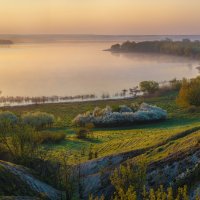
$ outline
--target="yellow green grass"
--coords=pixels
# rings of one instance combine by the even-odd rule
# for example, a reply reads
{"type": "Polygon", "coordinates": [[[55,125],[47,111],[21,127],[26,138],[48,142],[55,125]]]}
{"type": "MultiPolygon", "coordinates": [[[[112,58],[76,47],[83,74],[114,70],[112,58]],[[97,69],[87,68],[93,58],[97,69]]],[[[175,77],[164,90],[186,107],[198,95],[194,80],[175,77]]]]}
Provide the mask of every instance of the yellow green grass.
{"type": "MultiPolygon", "coordinates": [[[[36,105],[20,107],[4,108],[5,110],[9,110],[19,115],[26,112],[39,111],[51,113],[55,115],[57,121],[54,127],[47,131],[60,132],[67,134],[65,140],[58,144],[50,144],[43,146],[49,150],[49,155],[56,159],[62,159],[63,152],[68,152],[71,163],[78,162],[82,162],[88,160],[89,156],[88,155],[91,150],[98,158],[103,156],[115,154],[154,146],[159,143],[164,142],[171,137],[193,127],[200,126],[200,110],[197,109],[192,113],[185,109],[178,107],[175,101],[177,94],[176,92],[172,92],[159,97],[155,97],[118,100],[109,100],[89,102],[72,103],[52,104],[36,105]],[[109,104],[113,108],[119,105],[127,104],[128,105],[135,102],[146,102],[160,107],[168,111],[168,119],[164,122],[142,125],[136,125],[128,127],[119,127],[109,128],[95,129],[89,138],[84,140],[76,138],[73,128],[71,125],[71,120],[78,114],[93,109],[97,106],[102,108],[109,104]]],[[[154,156],[155,160],[158,153],[161,157],[168,154],[163,151],[163,155],[157,152],[154,156]]],[[[169,152],[174,151],[175,147],[170,150],[170,146],[168,146],[169,152]]],[[[181,139],[176,140],[177,146],[181,139]]]]}
{"type": "MultiPolygon", "coordinates": [[[[51,154],[54,158],[58,159],[61,158],[63,151],[71,152],[70,157],[71,162],[80,162],[88,160],[89,156],[88,157],[89,151],[97,154],[97,158],[101,157],[114,154],[145,148],[149,147],[153,147],[161,143],[167,142],[168,139],[179,134],[184,131],[189,129],[193,127],[200,126],[200,123],[196,123],[189,125],[166,128],[148,128],[117,130],[96,130],[91,137],[85,140],[77,139],[74,134],[67,134],[65,141],[64,141],[57,145],[48,145],[48,148],[50,148],[51,154]]],[[[174,144],[175,140],[178,144],[181,139],[176,139],[170,144],[174,144]]],[[[189,139],[186,144],[190,145],[189,139]]],[[[191,134],[192,139],[194,134],[191,134]]],[[[193,139],[196,140],[196,137],[193,139]]]]}

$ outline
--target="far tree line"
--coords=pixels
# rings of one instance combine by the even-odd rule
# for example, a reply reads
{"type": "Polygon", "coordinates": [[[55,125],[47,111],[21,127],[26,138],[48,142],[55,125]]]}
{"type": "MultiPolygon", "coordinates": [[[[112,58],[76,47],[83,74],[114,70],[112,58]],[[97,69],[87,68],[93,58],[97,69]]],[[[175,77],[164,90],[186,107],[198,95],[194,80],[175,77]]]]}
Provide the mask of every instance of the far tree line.
{"type": "MultiPolygon", "coordinates": [[[[122,89],[121,92],[115,93],[113,96],[108,93],[103,93],[100,97],[101,99],[122,98],[134,98],[138,96],[156,95],[160,95],[172,90],[177,91],[181,90],[177,99],[177,103],[182,106],[189,106],[187,105],[200,106],[200,75],[196,78],[189,79],[183,78],[181,81],[175,78],[169,81],[165,81],[159,82],[153,80],[149,80],[140,82],[138,86],[134,86],[130,88],[126,89],[126,88],[122,89]]],[[[78,101],[99,99],[98,95],[92,94],[84,94],[86,95],[66,96],[47,96],[35,97],[31,97],[15,96],[17,97],[9,96],[0,96],[0,104],[6,106],[12,104],[40,104],[49,103],[78,101]]],[[[0,94],[2,94],[1,90],[0,94]]]]}
{"type": "Polygon", "coordinates": [[[111,46],[110,51],[115,52],[136,52],[153,53],[157,53],[170,54],[174,55],[191,57],[200,58],[200,41],[196,40],[197,41],[191,41],[188,39],[184,39],[181,41],[174,41],[170,39],[164,39],[166,40],[156,41],[148,41],[138,42],[132,41],[134,42],[127,41],[121,44],[115,44],[111,46]]]}

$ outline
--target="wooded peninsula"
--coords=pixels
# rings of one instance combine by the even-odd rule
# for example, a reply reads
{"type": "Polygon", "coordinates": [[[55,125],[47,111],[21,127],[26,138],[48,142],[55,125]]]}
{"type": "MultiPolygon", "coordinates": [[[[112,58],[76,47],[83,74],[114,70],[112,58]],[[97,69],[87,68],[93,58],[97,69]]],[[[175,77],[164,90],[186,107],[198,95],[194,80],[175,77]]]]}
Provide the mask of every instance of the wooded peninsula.
{"type": "Polygon", "coordinates": [[[170,39],[164,39],[166,40],[156,41],[148,41],[138,42],[132,41],[134,42],[127,41],[121,44],[116,44],[112,45],[109,51],[114,52],[133,52],[152,53],[158,53],[174,55],[190,57],[196,58],[200,58],[200,41],[198,40],[192,41],[188,39],[184,39],[181,41],[174,41],[170,39]]]}

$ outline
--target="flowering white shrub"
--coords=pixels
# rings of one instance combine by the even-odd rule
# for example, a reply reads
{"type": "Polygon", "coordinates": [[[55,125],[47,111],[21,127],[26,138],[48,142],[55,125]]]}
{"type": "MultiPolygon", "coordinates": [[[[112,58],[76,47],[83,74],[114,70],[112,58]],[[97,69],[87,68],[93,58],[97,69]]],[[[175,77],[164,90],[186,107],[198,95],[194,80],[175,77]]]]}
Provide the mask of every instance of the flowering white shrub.
{"type": "Polygon", "coordinates": [[[127,112],[133,112],[133,110],[129,107],[125,105],[121,105],[120,107],[119,105],[120,111],[120,113],[127,112]]]}
{"type": "Polygon", "coordinates": [[[48,127],[51,127],[55,120],[54,115],[43,112],[37,112],[33,113],[29,113],[25,114],[22,116],[22,120],[24,123],[36,128],[36,129],[40,129],[48,127]]]}
{"type": "Polygon", "coordinates": [[[14,114],[12,112],[6,111],[1,111],[0,114],[0,123],[5,122],[7,122],[11,124],[16,124],[18,120],[18,117],[14,114]]]}
{"type": "Polygon", "coordinates": [[[125,106],[121,107],[123,111],[117,112],[112,112],[111,108],[109,107],[104,108],[104,109],[97,108],[96,107],[92,113],[82,114],[80,114],[74,118],[73,123],[76,125],[80,125],[82,126],[89,123],[93,123],[96,126],[108,126],[124,124],[129,124],[141,122],[146,122],[163,120],[167,118],[167,112],[164,110],[156,106],[149,105],[145,103],[143,103],[136,112],[133,112],[130,108],[125,106]]]}
{"type": "Polygon", "coordinates": [[[102,109],[98,107],[95,107],[93,111],[93,116],[97,117],[102,115],[102,111],[101,113],[102,109]]]}

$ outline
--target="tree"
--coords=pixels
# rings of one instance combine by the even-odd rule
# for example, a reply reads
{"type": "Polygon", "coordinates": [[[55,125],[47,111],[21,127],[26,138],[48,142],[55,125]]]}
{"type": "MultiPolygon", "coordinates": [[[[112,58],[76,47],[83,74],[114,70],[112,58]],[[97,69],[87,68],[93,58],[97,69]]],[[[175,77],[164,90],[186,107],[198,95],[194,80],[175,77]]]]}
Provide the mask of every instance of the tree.
{"type": "Polygon", "coordinates": [[[182,106],[183,107],[196,106],[200,106],[200,76],[196,77],[198,78],[187,80],[188,79],[184,79],[182,82],[182,85],[178,96],[176,101],[178,105],[182,106]]]}
{"type": "MultiPolygon", "coordinates": [[[[57,172],[56,171],[57,181],[57,187],[58,185],[60,189],[61,187],[63,192],[64,190],[64,199],[69,200],[71,200],[75,191],[75,186],[76,188],[78,183],[79,185],[79,173],[77,167],[74,166],[69,163],[69,157],[71,156],[71,152],[63,150],[59,152],[59,158],[61,158],[61,162],[57,172]]],[[[78,159],[79,161],[79,158],[78,159]]]]}
{"type": "Polygon", "coordinates": [[[39,145],[38,134],[30,127],[26,125],[22,124],[18,124],[14,125],[9,122],[9,121],[5,121],[0,124],[0,142],[7,150],[13,158],[15,160],[19,163],[25,163],[28,159],[32,159],[36,156],[39,149],[39,145]]]}
{"type": "Polygon", "coordinates": [[[109,93],[103,93],[101,97],[103,98],[101,99],[105,99],[110,98],[110,97],[109,93]]]}
{"type": "Polygon", "coordinates": [[[176,90],[180,90],[182,84],[182,80],[178,80],[175,78],[169,81],[169,82],[172,89],[176,90]]]}
{"type": "Polygon", "coordinates": [[[126,94],[128,90],[127,89],[123,89],[122,91],[122,95],[125,96],[126,96],[126,94]]]}
{"type": "Polygon", "coordinates": [[[120,44],[115,44],[111,46],[111,50],[115,51],[120,50],[120,46],[121,48],[120,44]]]}
{"type": "Polygon", "coordinates": [[[140,85],[140,89],[142,92],[150,94],[156,92],[159,88],[159,83],[154,81],[143,81],[138,85],[140,85]]]}

